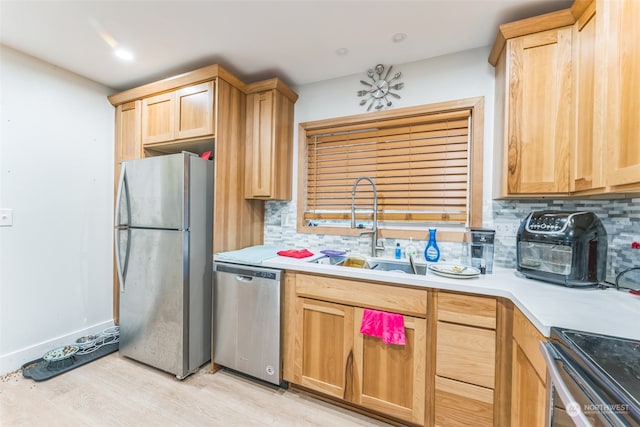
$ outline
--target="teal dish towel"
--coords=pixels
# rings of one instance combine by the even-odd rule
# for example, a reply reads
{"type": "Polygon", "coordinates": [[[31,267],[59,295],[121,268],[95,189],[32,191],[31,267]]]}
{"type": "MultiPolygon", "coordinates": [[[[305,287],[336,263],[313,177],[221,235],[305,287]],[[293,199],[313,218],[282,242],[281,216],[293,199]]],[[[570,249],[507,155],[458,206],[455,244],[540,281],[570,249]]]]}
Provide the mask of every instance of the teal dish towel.
{"type": "Polygon", "coordinates": [[[224,261],[236,263],[251,264],[259,264],[263,261],[271,258],[278,257],[277,252],[283,249],[281,247],[266,245],[260,245],[258,246],[254,246],[232,251],[216,253],[215,256],[215,261],[224,261]]]}

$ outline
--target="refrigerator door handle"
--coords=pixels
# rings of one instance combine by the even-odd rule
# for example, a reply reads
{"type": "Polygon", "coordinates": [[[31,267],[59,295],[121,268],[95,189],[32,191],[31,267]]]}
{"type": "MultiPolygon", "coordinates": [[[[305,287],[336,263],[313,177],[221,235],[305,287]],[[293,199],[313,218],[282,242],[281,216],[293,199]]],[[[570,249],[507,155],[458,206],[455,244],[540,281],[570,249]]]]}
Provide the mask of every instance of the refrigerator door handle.
{"type": "Polygon", "coordinates": [[[125,281],[127,273],[129,261],[130,254],[131,238],[131,230],[127,228],[115,228],[115,249],[116,257],[115,255],[117,271],[120,285],[120,292],[125,292],[125,281]],[[124,262],[122,262],[120,252],[120,233],[125,232],[127,233],[127,240],[125,253],[124,262]]]}
{"type": "Polygon", "coordinates": [[[130,211],[129,194],[126,176],[126,163],[121,163],[121,171],[116,199],[115,224],[115,243],[116,263],[120,287],[120,292],[124,292],[126,275],[128,266],[130,252],[131,238],[131,233],[128,224],[122,224],[120,219],[122,201],[124,196],[126,201],[127,221],[130,219],[130,211]],[[126,231],[127,235],[127,239],[124,264],[121,259],[120,246],[120,233],[126,231]]]}
{"type": "Polygon", "coordinates": [[[122,193],[124,188],[125,176],[125,163],[121,163],[121,170],[116,198],[116,205],[114,223],[116,227],[120,226],[120,213],[122,198],[122,193]]]}

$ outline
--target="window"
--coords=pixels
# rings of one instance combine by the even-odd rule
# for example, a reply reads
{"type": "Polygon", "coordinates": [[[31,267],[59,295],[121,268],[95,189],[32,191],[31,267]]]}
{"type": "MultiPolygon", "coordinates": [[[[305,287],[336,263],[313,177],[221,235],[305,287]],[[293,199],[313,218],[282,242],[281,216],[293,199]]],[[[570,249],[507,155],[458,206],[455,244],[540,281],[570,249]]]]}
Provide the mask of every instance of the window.
{"type": "MultiPolygon", "coordinates": [[[[482,225],[482,166],[483,98],[472,98],[462,100],[326,120],[302,123],[299,132],[299,160],[298,231],[328,234],[356,235],[358,231],[350,229],[353,184],[357,178],[365,176],[373,179],[377,188],[378,204],[378,219],[382,237],[409,237],[416,230],[424,230],[432,225],[448,231],[445,240],[460,240],[465,227],[482,225]]],[[[373,217],[373,188],[367,181],[359,181],[355,199],[357,223],[369,228],[373,217]]]]}

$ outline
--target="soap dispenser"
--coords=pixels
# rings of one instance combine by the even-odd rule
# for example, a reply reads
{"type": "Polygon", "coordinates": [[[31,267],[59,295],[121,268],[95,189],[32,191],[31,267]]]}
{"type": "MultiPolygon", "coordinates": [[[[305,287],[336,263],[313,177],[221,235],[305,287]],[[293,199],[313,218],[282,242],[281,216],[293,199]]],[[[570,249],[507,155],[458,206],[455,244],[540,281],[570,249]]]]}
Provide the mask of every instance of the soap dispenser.
{"type": "Polygon", "coordinates": [[[425,260],[429,262],[437,262],[440,257],[440,251],[436,239],[436,228],[429,228],[429,240],[427,245],[424,251],[425,260]]]}
{"type": "Polygon", "coordinates": [[[396,243],[395,252],[395,259],[401,259],[401,252],[402,254],[400,243],[396,243]]]}
{"type": "Polygon", "coordinates": [[[413,240],[411,237],[409,243],[406,247],[405,250],[405,254],[408,260],[410,258],[415,258],[417,254],[417,250],[415,246],[413,244],[413,240]]]}

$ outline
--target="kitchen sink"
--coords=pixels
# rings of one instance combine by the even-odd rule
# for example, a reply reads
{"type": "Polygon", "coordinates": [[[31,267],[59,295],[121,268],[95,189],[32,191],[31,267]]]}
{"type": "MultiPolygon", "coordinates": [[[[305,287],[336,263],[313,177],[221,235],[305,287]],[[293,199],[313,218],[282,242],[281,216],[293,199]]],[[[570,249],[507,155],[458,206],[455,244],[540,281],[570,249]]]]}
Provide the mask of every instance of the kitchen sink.
{"type": "MultiPolygon", "coordinates": [[[[346,256],[328,256],[312,261],[316,263],[333,265],[345,267],[362,268],[380,271],[399,272],[408,274],[412,274],[411,264],[407,261],[373,258],[365,258],[357,257],[355,258],[364,260],[364,265],[350,265],[350,257],[346,256]]],[[[423,264],[415,264],[417,275],[425,275],[427,266],[423,264]]]]}
{"type": "MultiPolygon", "coordinates": [[[[411,274],[413,273],[410,265],[408,261],[378,260],[374,259],[370,261],[372,265],[372,269],[376,270],[397,272],[401,272],[411,274]]],[[[421,275],[425,275],[427,266],[423,264],[415,264],[416,270],[416,274],[421,275]]]]}

